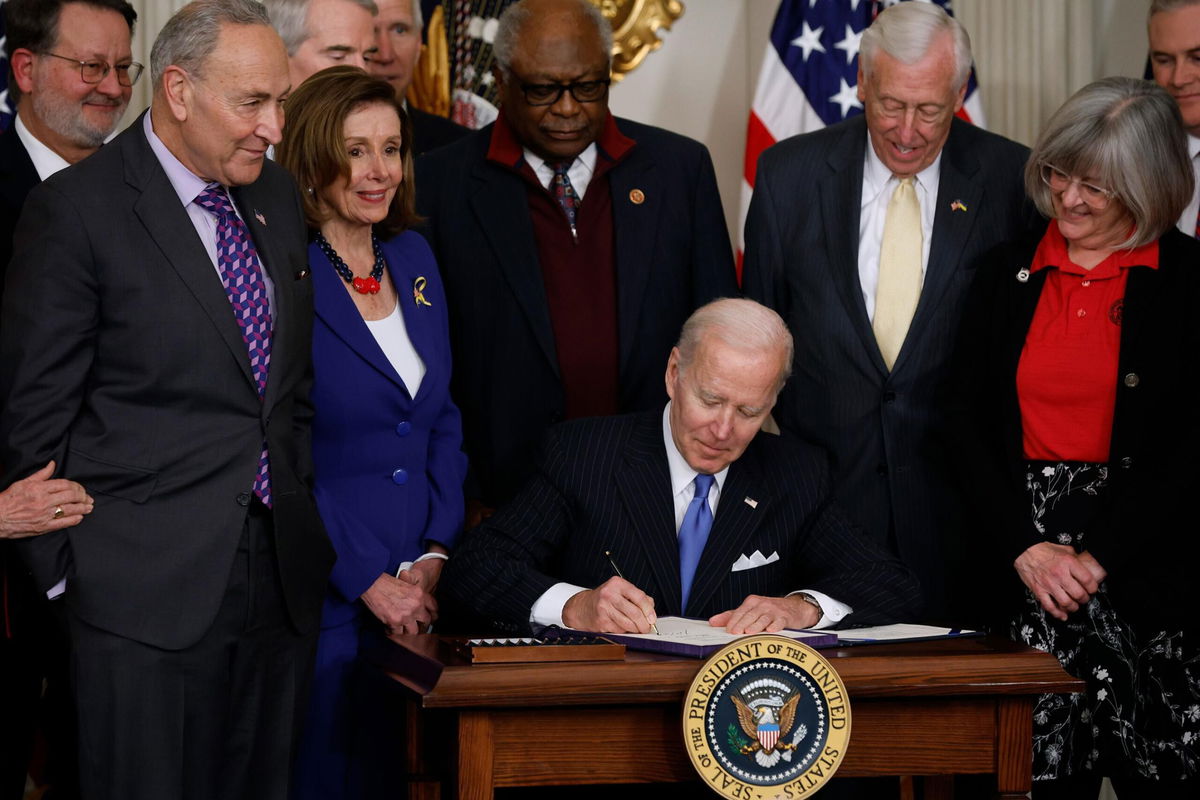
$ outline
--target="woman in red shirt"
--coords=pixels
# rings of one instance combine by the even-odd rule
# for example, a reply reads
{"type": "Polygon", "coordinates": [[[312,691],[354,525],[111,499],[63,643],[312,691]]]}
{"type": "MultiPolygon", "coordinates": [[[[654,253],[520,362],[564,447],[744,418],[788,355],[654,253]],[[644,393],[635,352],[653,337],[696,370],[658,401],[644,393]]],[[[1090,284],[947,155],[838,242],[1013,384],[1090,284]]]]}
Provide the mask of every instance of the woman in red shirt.
{"type": "Polygon", "coordinates": [[[984,259],[964,313],[956,385],[959,430],[971,464],[968,489],[979,526],[970,533],[982,576],[996,580],[976,583],[992,605],[995,629],[1052,654],[1088,687],[1079,695],[1044,695],[1034,708],[1034,798],[1096,798],[1102,776],[1111,777],[1121,799],[1195,797],[1200,748],[1200,643],[1194,592],[1188,592],[1200,539],[1190,479],[1191,460],[1200,452],[1200,244],[1173,228],[1192,195],[1193,175],[1178,109],[1168,93],[1146,81],[1111,77],[1082,88],[1055,113],[1033,149],[1025,174],[1027,193],[1050,222],[1041,240],[1007,245],[984,259]]]}

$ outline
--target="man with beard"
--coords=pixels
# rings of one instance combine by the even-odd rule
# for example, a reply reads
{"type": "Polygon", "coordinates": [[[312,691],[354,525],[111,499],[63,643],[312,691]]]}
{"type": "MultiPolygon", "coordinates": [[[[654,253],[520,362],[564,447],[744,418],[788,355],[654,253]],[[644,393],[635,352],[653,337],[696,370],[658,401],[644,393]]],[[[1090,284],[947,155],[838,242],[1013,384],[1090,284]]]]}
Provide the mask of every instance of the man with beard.
{"type": "MultiPolygon", "coordinates": [[[[137,13],[126,0],[9,0],[3,5],[7,34],[5,51],[11,71],[9,89],[17,110],[13,123],[0,137],[0,296],[12,250],[13,232],[29,191],[42,180],[94,153],[115,130],[127,106],[142,65],[132,62],[131,39],[137,13]]],[[[66,798],[77,796],[74,711],[69,699],[66,642],[60,607],[38,592],[7,542],[0,544],[0,605],[5,611],[0,629],[0,707],[5,709],[6,724],[0,732],[0,800],[23,798],[35,731],[39,726],[48,747],[42,778],[50,787],[45,797],[66,798]]]]}
{"type": "Polygon", "coordinates": [[[13,232],[27,193],[36,183],[94,153],[116,128],[130,100],[132,87],[143,67],[132,61],[131,39],[137,12],[124,0],[9,0],[4,6],[7,34],[6,53],[10,66],[10,93],[17,103],[14,123],[0,138],[0,278],[11,257],[13,232]]]}

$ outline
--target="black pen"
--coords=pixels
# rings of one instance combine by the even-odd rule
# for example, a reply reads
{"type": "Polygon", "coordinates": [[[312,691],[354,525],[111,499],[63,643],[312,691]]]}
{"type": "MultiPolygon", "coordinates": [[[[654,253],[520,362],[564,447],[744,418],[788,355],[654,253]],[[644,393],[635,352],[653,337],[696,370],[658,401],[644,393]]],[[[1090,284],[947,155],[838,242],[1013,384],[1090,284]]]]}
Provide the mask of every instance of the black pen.
{"type": "MultiPolygon", "coordinates": [[[[616,575],[624,580],[626,580],[611,555],[611,551],[606,550],[605,554],[609,561],[616,575]]],[[[659,632],[655,623],[650,623],[651,628],[656,635],[661,635],[659,632]]],[[[647,620],[649,622],[648,617],[647,620]]]]}

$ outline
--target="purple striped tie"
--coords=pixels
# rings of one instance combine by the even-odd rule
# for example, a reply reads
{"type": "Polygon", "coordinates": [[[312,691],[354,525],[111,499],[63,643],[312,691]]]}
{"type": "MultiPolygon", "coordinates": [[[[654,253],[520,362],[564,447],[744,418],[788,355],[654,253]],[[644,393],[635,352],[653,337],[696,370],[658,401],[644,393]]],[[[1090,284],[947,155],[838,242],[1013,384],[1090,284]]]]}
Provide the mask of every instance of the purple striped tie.
{"type": "MultiPolygon", "coordinates": [[[[220,184],[213,184],[196,197],[195,203],[217,218],[216,237],[217,259],[221,280],[232,307],[248,351],[251,368],[261,400],[266,388],[271,352],[272,323],[266,287],[257,253],[244,221],[236,214],[225,190],[220,184]]],[[[268,451],[264,440],[253,489],[264,505],[271,507],[271,489],[268,451]]]]}

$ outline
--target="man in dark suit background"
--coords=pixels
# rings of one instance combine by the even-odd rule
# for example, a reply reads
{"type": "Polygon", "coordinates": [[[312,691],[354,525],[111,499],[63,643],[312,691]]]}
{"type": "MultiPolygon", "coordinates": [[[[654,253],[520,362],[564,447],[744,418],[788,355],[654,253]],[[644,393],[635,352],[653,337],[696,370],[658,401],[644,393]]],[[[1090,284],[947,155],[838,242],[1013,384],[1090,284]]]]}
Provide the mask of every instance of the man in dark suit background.
{"type": "MultiPolygon", "coordinates": [[[[6,21],[5,54],[10,72],[8,84],[17,109],[12,125],[0,135],[0,298],[12,248],[12,236],[29,191],[42,180],[95,152],[120,122],[142,66],[132,63],[131,38],[137,14],[125,0],[11,0],[0,7],[6,21]]],[[[4,623],[0,635],[0,707],[5,709],[6,722],[0,729],[0,800],[19,800],[24,794],[36,730],[40,730],[46,743],[45,766],[39,778],[47,788],[46,799],[77,797],[74,709],[69,698],[65,625],[43,593],[38,592],[10,544],[0,541],[0,607],[4,623]]],[[[54,482],[41,464],[40,469],[0,494],[0,498],[23,493],[27,500],[45,493],[54,482]]],[[[46,518],[33,520],[37,530],[57,529],[80,522],[79,513],[52,519],[57,503],[43,502],[46,518]]]]}
{"type": "Polygon", "coordinates": [[[497,123],[417,160],[417,210],[428,219],[428,234],[446,285],[455,369],[454,397],[463,414],[464,446],[473,467],[467,495],[493,507],[508,500],[530,475],[537,445],[545,429],[560,420],[659,408],[664,399],[659,372],[683,321],[695,308],[714,298],[737,293],[732,256],[710,156],[701,144],[663,130],[612,117],[607,108],[612,27],[588,0],[523,0],[501,14],[494,44],[502,108],[497,123]]]}
{"type": "Polygon", "coordinates": [[[1196,184],[1191,202],[1183,211],[1177,227],[1188,236],[1200,237],[1200,68],[1197,64],[1196,54],[1200,49],[1200,0],[1153,0],[1150,5],[1148,20],[1148,36],[1150,52],[1150,64],[1155,82],[1168,91],[1178,104],[1187,136],[1188,148],[1196,184]]]}
{"type": "Polygon", "coordinates": [[[665,410],[564,423],[549,432],[536,475],[513,501],[467,535],[446,567],[443,591],[475,619],[513,632],[548,623],[601,632],[647,632],[658,614],[704,618],[734,633],[826,626],[842,622],[870,624],[903,619],[919,608],[919,590],[910,571],[852,527],[833,502],[825,455],[811,445],[760,432],[790,369],[793,343],[780,316],[751,300],[723,299],[702,307],[689,318],[667,362],[665,382],[670,400],[665,410]],[[624,577],[613,576],[615,562],[624,577]]]}
{"type": "MultiPolygon", "coordinates": [[[[376,51],[367,64],[368,72],[389,82],[394,88],[397,98],[404,102],[413,78],[416,65],[423,49],[422,42],[423,18],[420,0],[375,0],[378,11],[375,20],[376,51]]],[[[444,117],[426,112],[406,102],[406,108],[411,119],[413,131],[413,155],[417,156],[455,141],[471,131],[444,117]]]]}
{"type": "Polygon", "coordinates": [[[763,153],[746,225],[745,292],[781,313],[798,342],[793,377],[781,397],[775,418],[782,429],[824,445],[832,455],[836,498],[878,544],[890,546],[920,578],[930,618],[951,616],[947,583],[964,574],[956,551],[968,531],[951,482],[953,466],[939,452],[938,432],[944,404],[940,394],[973,265],[979,254],[1025,229],[1034,219],[1020,183],[1028,149],[955,119],[965,94],[971,60],[969,39],[961,25],[934,4],[901,3],[882,12],[862,37],[857,93],[866,113],[840,124],[781,142],[763,153]]]}
{"type": "Polygon", "coordinates": [[[311,285],[307,279],[304,225],[294,184],[283,170],[264,160],[267,147],[278,141],[289,84],[285,50],[260,5],[250,0],[198,0],[179,11],[160,32],[151,54],[154,92],[151,110],[101,151],[32,190],[17,232],[0,325],[0,456],[8,480],[52,459],[95,498],[94,509],[77,527],[24,540],[39,591],[64,586],[80,724],[81,787],[88,800],[144,798],[287,798],[287,778],[332,552],[310,494],[311,285]]]}

